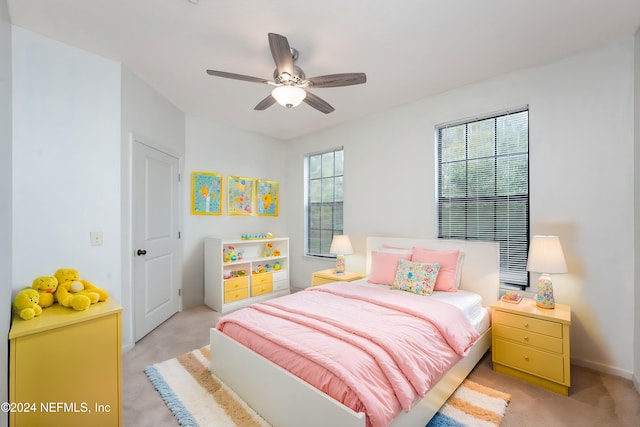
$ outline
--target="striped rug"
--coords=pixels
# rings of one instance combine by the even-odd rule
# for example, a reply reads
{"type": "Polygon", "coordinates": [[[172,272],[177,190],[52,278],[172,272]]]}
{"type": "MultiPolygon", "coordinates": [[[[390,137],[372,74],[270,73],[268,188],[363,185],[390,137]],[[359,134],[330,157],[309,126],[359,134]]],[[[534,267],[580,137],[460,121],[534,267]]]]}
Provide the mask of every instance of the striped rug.
{"type": "MultiPolygon", "coordinates": [[[[145,373],[175,417],[179,425],[185,427],[207,426],[226,427],[270,427],[268,423],[264,420],[230,389],[208,370],[210,354],[209,345],[174,358],[146,367],[145,373]]],[[[426,427],[483,427],[498,426],[505,412],[510,396],[466,379],[426,427]]]]}
{"type": "Polygon", "coordinates": [[[463,382],[449,398],[427,425],[427,427],[490,427],[499,426],[505,413],[507,405],[511,398],[510,395],[465,379],[463,382]]]}

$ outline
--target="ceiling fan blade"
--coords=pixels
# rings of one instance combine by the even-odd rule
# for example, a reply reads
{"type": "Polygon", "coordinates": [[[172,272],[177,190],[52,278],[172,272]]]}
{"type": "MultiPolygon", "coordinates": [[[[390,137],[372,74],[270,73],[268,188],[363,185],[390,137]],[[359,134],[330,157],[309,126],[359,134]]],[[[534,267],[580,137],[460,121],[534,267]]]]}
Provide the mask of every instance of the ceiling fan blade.
{"type": "Polygon", "coordinates": [[[344,73],[340,74],[336,74],[314,77],[307,79],[312,83],[311,87],[316,88],[338,87],[354,85],[366,83],[367,79],[365,73],[344,73]]]}
{"type": "Polygon", "coordinates": [[[281,35],[273,33],[269,33],[268,36],[270,49],[279,74],[287,73],[290,75],[294,74],[293,56],[287,38],[281,35]]]}
{"type": "Polygon", "coordinates": [[[319,97],[308,91],[307,92],[306,96],[303,101],[312,107],[325,114],[328,114],[334,111],[333,107],[325,101],[319,97]]]}
{"type": "Polygon", "coordinates": [[[206,70],[207,74],[214,76],[239,80],[260,83],[264,83],[268,84],[269,80],[264,79],[250,76],[227,72],[212,70],[206,70]]]}
{"type": "Polygon", "coordinates": [[[272,97],[274,96],[269,95],[268,96],[258,103],[254,108],[254,110],[265,110],[276,102],[275,98],[272,97]]]}

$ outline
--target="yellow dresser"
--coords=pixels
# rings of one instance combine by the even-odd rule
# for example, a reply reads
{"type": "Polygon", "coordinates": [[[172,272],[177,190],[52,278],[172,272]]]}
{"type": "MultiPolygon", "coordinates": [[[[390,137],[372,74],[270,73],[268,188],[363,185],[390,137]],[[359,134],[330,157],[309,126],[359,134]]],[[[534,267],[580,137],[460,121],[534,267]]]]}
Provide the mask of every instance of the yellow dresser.
{"type": "Polygon", "coordinates": [[[492,358],[494,370],[522,379],[564,395],[568,395],[570,385],[570,335],[571,311],[568,305],[556,304],[555,309],[543,309],[537,307],[534,300],[525,298],[518,304],[499,301],[492,305],[492,358]]]}
{"type": "Polygon", "coordinates": [[[14,317],[9,335],[10,345],[9,370],[10,427],[51,427],[66,426],[116,427],[122,425],[121,408],[121,360],[121,306],[112,299],[93,305],[85,311],[78,311],[55,304],[51,307],[44,309],[42,315],[28,321],[14,317]]]}

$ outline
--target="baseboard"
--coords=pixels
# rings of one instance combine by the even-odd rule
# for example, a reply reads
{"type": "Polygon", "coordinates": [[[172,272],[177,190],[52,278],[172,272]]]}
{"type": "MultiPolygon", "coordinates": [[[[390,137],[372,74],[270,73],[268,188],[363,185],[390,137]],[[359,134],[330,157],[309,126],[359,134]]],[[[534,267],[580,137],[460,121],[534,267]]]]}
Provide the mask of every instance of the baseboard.
{"type": "Polygon", "coordinates": [[[124,344],[122,347],[122,352],[123,354],[126,353],[134,348],[134,345],[132,344],[124,344]]]}
{"type": "Polygon", "coordinates": [[[632,381],[636,390],[640,393],[640,381],[636,375],[633,375],[632,381]]]}
{"type": "MultiPolygon", "coordinates": [[[[635,378],[633,372],[600,363],[596,362],[577,359],[572,358],[571,363],[575,365],[595,370],[596,371],[621,377],[629,380],[633,380],[635,378]]],[[[638,389],[638,383],[634,380],[636,385],[636,389],[638,389]]]]}

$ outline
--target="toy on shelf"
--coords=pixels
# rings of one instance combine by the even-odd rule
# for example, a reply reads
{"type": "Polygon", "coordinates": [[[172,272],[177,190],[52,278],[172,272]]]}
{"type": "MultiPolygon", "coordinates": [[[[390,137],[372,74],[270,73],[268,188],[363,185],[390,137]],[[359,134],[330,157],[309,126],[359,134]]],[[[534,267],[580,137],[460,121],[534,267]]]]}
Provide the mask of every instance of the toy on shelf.
{"type": "Polygon", "coordinates": [[[275,237],[272,233],[244,233],[240,236],[242,240],[251,240],[266,239],[270,239],[275,237]]]}
{"type": "Polygon", "coordinates": [[[58,281],[55,276],[40,276],[33,280],[32,284],[32,288],[39,293],[39,304],[41,308],[49,307],[55,303],[55,300],[54,296],[58,286],[58,281]]]}
{"type": "Polygon", "coordinates": [[[224,262],[232,262],[238,260],[238,256],[235,250],[235,247],[231,246],[226,247],[228,248],[224,248],[223,256],[224,262]]]}
{"type": "Polygon", "coordinates": [[[37,290],[27,287],[20,291],[15,298],[13,305],[14,311],[24,320],[30,320],[35,317],[40,315],[42,313],[42,309],[39,303],[39,294],[37,290]]]}
{"type": "Polygon", "coordinates": [[[105,301],[109,298],[109,294],[104,290],[97,287],[88,281],[80,278],[77,270],[70,268],[61,268],[56,271],[54,275],[58,282],[58,286],[55,295],[59,304],[65,307],[70,307],[79,311],[87,309],[90,305],[101,301],[105,301]]]}
{"type": "Polygon", "coordinates": [[[275,271],[279,271],[281,269],[281,265],[279,261],[275,261],[273,267],[273,268],[275,271]]]}
{"type": "Polygon", "coordinates": [[[264,250],[262,254],[263,257],[269,257],[273,256],[274,248],[272,243],[266,243],[265,246],[264,250]]]}
{"type": "Polygon", "coordinates": [[[224,279],[228,279],[233,278],[242,277],[246,275],[246,270],[242,269],[243,270],[237,270],[226,272],[225,271],[224,278],[224,279]]]}
{"type": "Polygon", "coordinates": [[[271,257],[280,256],[281,254],[280,250],[274,247],[275,246],[271,243],[266,243],[265,246],[264,250],[262,254],[263,257],[271,257]]]}

